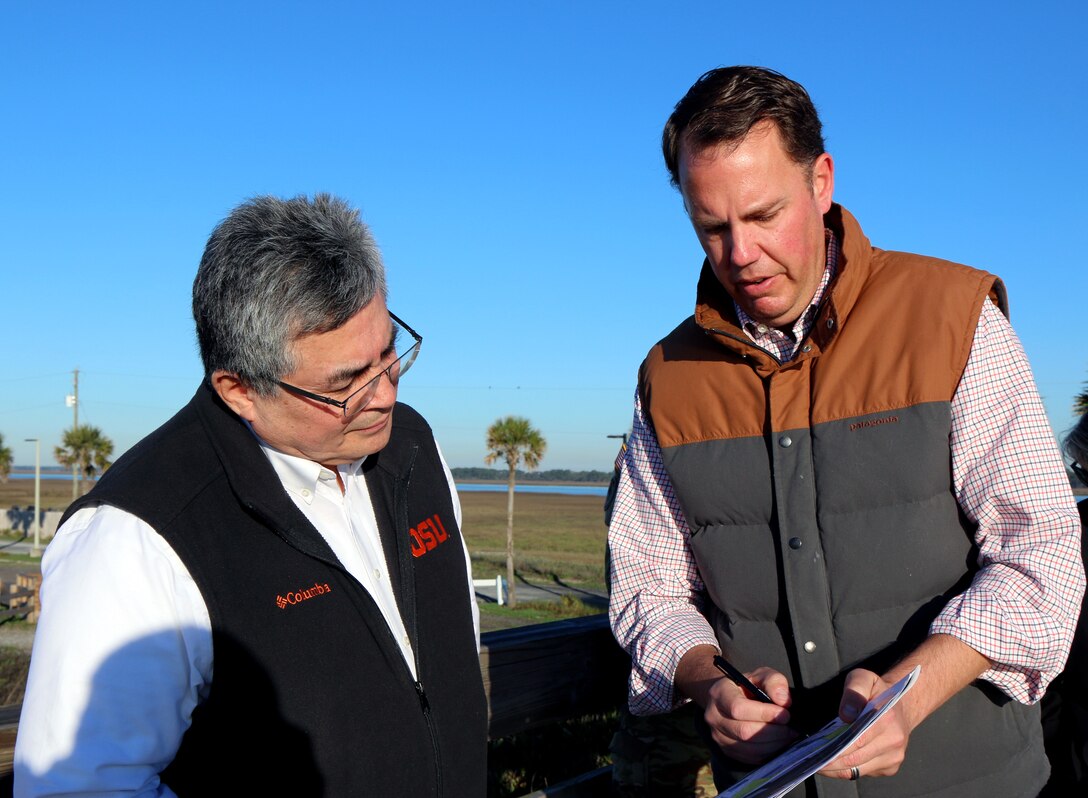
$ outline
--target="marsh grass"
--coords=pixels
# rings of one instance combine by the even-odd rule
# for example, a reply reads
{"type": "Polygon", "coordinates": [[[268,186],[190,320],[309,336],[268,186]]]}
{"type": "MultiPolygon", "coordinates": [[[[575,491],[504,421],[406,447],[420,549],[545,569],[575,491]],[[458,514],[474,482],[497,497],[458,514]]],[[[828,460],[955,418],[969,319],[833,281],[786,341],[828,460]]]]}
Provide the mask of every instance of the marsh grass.
{"type": "MultiPolygon", "coordinates": [[[[10,478],[5,482],[0,482],[0,507],[24,507],[33,505],[35,482],[33,478],[10,478]]],[[[72,482],[67,479],[43,479],[40,483],[41,504],[44,509],[65,510],[72,500],[72,482]]],[[[7,519],[0,518],[0,527],[5,526],[7,519]]],[[[84,483],[86,489],[91,483],[84,483]]]]}
{"type": "Polygon", "coordinates": [[[484,627],[501,627],[506,628],[554,621],[599,614],[603,612],[603,608],[590,605],[571,595],[563,595],[556,601],[519,601],[515,610],[507,606],[488,603],[480,603],[481,616],[485,618],[484,627]],[[487,623],[488,618],[498,622],[487,623]]]}
{"type": "Polygon", "coordinates": [[[27,674],[29,666],[29,652],[20,648],[8,646],[0,646],[0,706],[4,706],[21,703],[24,695],[27,674]]]}
{"type": "MultiPolygon", "coordinates": [[[[604,555],[607,531],[603,519],[603,496],[528,493],[515,495],[514,512],[514,547],[515,569],[520,575],[541,577],[583,587],[601,588],[605,584],[604,555]]],[[[472,560],[474,578],[486,578],[505,572],[505,555],[507,496],[505,492],[461,492],[464,534],[472,560]]]]}

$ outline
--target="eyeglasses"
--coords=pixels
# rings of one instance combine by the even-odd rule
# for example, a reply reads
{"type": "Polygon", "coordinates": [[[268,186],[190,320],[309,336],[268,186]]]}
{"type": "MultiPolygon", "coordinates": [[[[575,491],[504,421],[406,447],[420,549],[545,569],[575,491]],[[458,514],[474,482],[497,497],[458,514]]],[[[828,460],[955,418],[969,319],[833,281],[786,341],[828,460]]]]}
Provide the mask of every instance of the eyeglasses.
{"type": "Polygon", "coordinates": [[[384,367],[373,377],[343,400],[339,400],[311,392],[280,381],[277,384],[286,391],[309,399],[340,408],[345,418],[352,416],[366,408],[376,395],[383,374],[388,377],[392,385],[396,386],[401,376],[406,373],[414,362],[421,347],[422,337],[394,314],[390,311],[389,315],[394,323],[392,350],[396,357],[389,365],[384,367]],[[411,342],[405,340],[404,331],[411,337],[411,342]]]}
{"type": "Polygon", "coordinates": [[[1081,466],[1079,462],[1074,461],[1070,464],[1070,468],[1079,480],[1086,486],[1088,486],[1088,470],[1081,466]]]}

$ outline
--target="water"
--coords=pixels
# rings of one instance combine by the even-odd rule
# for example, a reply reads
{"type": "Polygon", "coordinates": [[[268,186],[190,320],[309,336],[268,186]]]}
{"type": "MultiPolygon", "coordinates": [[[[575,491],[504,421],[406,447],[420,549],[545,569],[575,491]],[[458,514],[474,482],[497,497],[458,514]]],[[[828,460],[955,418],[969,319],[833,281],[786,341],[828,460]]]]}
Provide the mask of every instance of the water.
{"type": "MultiPolygon", "coordinates": [[[[587,485],[557,485],[515,484],[515,493],[556,493],[570,495],[587,495],[604,497],[607,493],[607,486],[587,485]]],[[[506,492],[508,486],[504,483],[456,483],[458,492],[506,492]]]]}
{"type": "MultiPolygon", "coordinates": [[[[607,492],[607,486],[591,485],[555,485],[533,484],[515,484],[515,493],[554,493],[570,495],[587,495],[604,497],[607,492]]],[[[508,489],[506,483],[456,483],[459,492],[504,492],[508,489]]],[[[71,473],[47,473],[43,471],[41,475],[41,480],[72,480],[71,473]]],[[[11,472],[10,479],[34,479],[34,473],[30,474],[11,472]]],[[[94,481],[84,478],[85,482],[94,481]]]]}
{"type": "MultiPolygon", "coordinates": [[[[71,472],[63,473],[48,472],[43,471],[40,476],[42,481],[51,480],[66,480],[71,481],[72,477],[71,472]]],[[[18,473],[13,471],[9,474],[9,478],[14,480],[21,479],[28,479],[33,480],[35,477],[34,473],[18,473]]],[[[83,478],[85,482],[95,480],[85,477],[83,478]]]]}

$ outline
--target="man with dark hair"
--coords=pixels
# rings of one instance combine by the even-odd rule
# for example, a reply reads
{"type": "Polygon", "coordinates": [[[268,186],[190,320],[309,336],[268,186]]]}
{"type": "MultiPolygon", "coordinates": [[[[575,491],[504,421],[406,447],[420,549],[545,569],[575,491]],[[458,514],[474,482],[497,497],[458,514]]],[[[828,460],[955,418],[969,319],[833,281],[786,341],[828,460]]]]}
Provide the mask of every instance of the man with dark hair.
{"type": "Polygon", "coordinates": [[[187,407],[119,459],[89,494],[71,505],[43,559],[42,607],[19,730],[15,761],[15,795],[98,795],[482,796],[485,792],[487,712],[478,657],[479,623],[453,479],[426,421],[396,399],[398,382],[417,357],[423,338],[387,309],[385,272],[377,246],[355,210],[333,196],[257,198],[241,204],[212,232],[194,283],[192,305],[206,377],[187,407]]]}
{"type": "Polygon", "coordinates": [[[662,135],[665,161],[705,254],[694,313],[651,349],[640,369],[634,420],[621,468],[609,534],[612,626],[631,658],[630,707],[639,715],[666,712],[691,700],[699,705],[720,789],[838,714],[844,719],[918,665],[921,673],[912,690],[853,746],[790,796],[1032,796],[1048,777],[1036,704],[1066,659],[1084,588],[1077,514],[1061,460],[1018,339],[1007,322],[1004,287],[994,275],[942,260],[873,248],[852,216],[833,201],[834,171],[816,111],[803,86],[769,69],[732,66],[705,73],[677,105],[662,135]],[[713,662],[722,653],[772,699],[764,703],[723,676],[713,662]]]}

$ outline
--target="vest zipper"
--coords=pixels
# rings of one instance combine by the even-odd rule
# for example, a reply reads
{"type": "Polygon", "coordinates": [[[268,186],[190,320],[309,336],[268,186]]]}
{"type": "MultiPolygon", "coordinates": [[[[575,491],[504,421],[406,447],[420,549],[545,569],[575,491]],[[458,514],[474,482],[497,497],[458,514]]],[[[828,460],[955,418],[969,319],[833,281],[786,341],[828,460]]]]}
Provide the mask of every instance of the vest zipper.
{"type": "Polygon", "coordinates": [[[440,755],[438,743],[433,725],[429,702],[422,682],[417,680],[414,684],[431,739],[432,745],[434,767],[437,790],[436,795],[443,796],[442,773],[440,763],[440,755]]]}
{"type": "Polygon", "coordinates": [[[422,709],[425,713],[429,713],[430,707],[424,688],[421,682],[417,681],[414,684],[422,709]]]}
{"type": "Polygon", "coordinates": [[[421,658],[418,646],[418,631],[414,587],[414,568],[409,548],[405,545],[409,528],[407,493],[419,446],[414,445],[402,475],[394,481],[392,513],[397,555],[400,569],[400,594],[398,602],[405,628],[412,642],[412,652],[415,665],[415,687],[432,745],[436,796],[440,798],[444,794],[443,783],[442,753],[428,698],[421,680],[422,672],[421,658]]]}
{"type": "MultiPolygon", "coordinates": [[[[726,331],[714,328],[700,328],[709,334],[715,334],[738,342],[763,352],[773,359],[777,364],[782,365],[786,362],[778,358],[776,354],[758,345],[746,337],[742,337],[734,335],[726,331]]],[[[748,356],[742,354],[742,357],[747,358],[748,356]]]]}

